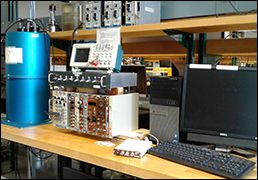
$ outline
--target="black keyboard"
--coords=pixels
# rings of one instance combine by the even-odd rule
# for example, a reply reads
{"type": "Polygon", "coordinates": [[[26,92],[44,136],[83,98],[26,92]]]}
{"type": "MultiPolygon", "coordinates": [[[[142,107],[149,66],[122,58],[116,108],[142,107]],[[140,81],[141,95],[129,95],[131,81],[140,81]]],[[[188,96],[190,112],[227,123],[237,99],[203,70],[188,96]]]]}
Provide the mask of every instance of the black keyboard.
{"type": "Polygon", "coordinates": [[[148,153],[153,155],[185,165],[205,171],[218,175],[228,178],[236,179],[237,178],[241,178],[247,173],[254,168],[255,164],[254,162],[225,153],[217,152],[217,151],[194,145],[181,143],[177,142],[165,142],[149,149],[148,153]]]}

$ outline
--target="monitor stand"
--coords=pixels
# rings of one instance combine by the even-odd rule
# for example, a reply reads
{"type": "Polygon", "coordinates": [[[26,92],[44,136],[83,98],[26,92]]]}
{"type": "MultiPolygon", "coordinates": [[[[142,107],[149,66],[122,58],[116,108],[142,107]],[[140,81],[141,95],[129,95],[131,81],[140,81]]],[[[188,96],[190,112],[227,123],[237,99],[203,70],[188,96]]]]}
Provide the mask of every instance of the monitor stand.
{"type": "Polygon", "coordinates": [[[238,148],[233,148],[231,152],[231,153],[242,156],[246,158],[251,158],[256,157],[256,154],[249,151],[238,148]]]}
{"type": "Polygon", "coordinates": [[[235,154],[246,158],[251,158],[256,157],[256,154],[249,151],[245,150],[235,147],[220,146],[216,145],[215,150],[218,151],[222,152],[235,154]]]}
{"type": "Polygon", "coordinates": [[[216,145],[215,147],[215,151],[223,152],[228,153],[230,153],[232,151],[232,147],[230,146],[226,146],[216,145]]]}

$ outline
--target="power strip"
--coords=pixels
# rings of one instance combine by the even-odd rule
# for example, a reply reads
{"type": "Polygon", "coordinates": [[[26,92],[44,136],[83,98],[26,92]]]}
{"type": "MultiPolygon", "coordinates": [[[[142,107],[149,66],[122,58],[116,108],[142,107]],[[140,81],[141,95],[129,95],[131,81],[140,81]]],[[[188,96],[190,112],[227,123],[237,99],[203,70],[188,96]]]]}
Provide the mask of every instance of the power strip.
{"type": "Polygon", "coordinates": [[[146,154],[147,150],[151,148],[152,146],[152,142],[150,141],[139,140],[133,139],[128,139],[124,141],[116,147],[114,149],[114,154],[122,156],[131,157],[141,158],[142,157],[146,154]]]}

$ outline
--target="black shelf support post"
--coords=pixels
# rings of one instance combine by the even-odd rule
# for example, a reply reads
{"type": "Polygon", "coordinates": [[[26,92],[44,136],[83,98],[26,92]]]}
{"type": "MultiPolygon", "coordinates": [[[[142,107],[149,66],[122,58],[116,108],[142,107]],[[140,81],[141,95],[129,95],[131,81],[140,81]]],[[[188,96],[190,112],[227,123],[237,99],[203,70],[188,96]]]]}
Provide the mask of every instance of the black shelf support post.
{"type": "Polygon", "coordinates": [[[199,38],[198,53],[198,64],[202,64],[206,63],[207,59],[206,52],[206,44],[207,34],[205,33],[201,33],[199,34],[199,38]]]}
{"type": "Polygon", "coordinates": [[[194,52],[195,48],[194,41],[194,37],[193,33],[189,33],[176,30],[163,30],[165,33],[178,42],[184,47],[187,49],[187,63],[189,64],[194,63],[194,52]]]}

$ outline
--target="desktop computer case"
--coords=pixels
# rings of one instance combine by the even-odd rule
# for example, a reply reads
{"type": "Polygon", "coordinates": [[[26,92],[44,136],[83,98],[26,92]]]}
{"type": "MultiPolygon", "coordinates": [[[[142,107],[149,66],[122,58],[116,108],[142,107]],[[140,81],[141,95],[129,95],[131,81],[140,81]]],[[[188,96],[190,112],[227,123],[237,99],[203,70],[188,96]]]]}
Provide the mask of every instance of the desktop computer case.
{"type": "Polygon", "coordinates": [[[179,141],[179,116],[180,108],[176,106],[166,106],[162,105],[150,104],[150,133],[156,137],[161,141],[172,141],[174,140],[179,141]]]}

